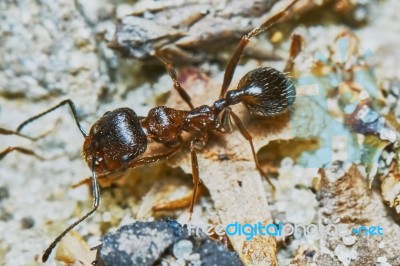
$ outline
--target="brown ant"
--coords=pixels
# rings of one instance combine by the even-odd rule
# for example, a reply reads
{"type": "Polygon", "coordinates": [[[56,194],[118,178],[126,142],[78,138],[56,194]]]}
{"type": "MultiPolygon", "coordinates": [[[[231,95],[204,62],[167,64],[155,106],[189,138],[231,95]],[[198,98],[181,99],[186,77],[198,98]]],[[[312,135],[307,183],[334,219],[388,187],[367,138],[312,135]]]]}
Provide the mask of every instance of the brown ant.
{"type": "MultiPolygon", "coordinates": [[[[259,164],[254,147],[251,136],[238,116],[231,110],[230,106],[243,102],[253,116],[272,117],[287,111],[289,106],[293,104],[296,94],[294,83],[283,73],[270,67],[261,67],[248,72],[240,81],[236,89],[228,91],[236,67],[244,49],[252,37],[266,30],[280,20],[298,0],[295,0],[283,10],[264,22],[261,26],[255,28],[241,39],[238,47],[228,63],[225,72],[219,99],[210,106],[205,105],[194,107],[189,96],[177,80],[177,76],[173,66],[159,55],[174,83],[174,87],[190,108],[190,110],[178,110],[162,106],[151,109],[146,117],[138,117],[131,108],[121,108],[105,113],[91,128],[89,134],[85,132],[78,119],[76,110],[72,101],[68,99],[42,113],[30,118],[18,126],[17,130],[13,131],[0,128],[0,134],[7,135],[12,134],[27,138],[34,139],[20,133],[25,126],[43,116],[65,105],[69,106],[78,127],[84,138],[83,151],[83,156],[92,172],[91,180],[93,197],[93,207],[90,211],[67,228],[51,243],[42,256],[42,261],[46,262],[50,254],[59,241],[72,229],[88,217],[98,209],[100,201],[99,179],[113,179],[121,176],[127,169],[148,164],[169,158],[181,149],[183,142],[181,135],[185,131],[191,135],[190,149],[194,189],[189,211],[192,214],[200,180],[196,150],[202,149],[206,144],[208,133],[212,132],[223,133],[229,132],[228,122],[232,119],[245,139],[249,142],[257,170],[273,186],[268,177],[259,164]],[[147,150],[148,140],[163,144],[169,151],[162,154],[140,157],[147,150]]],[[[292,69],[294,59],[300,50],[301,40],[298,35],[293,35],[290,56],[285,72],[292,69]]],[[[0,160],[13,150],[40,158],[34,151],[19,147],[7,147],[0,155],[0,160]]]]}

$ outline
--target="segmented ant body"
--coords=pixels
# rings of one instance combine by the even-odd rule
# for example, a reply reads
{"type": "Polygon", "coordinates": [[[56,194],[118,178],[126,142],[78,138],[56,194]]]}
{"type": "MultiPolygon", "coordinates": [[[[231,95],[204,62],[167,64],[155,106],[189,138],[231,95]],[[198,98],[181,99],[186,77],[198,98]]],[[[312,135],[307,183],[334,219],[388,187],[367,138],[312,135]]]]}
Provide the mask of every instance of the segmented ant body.
{"type": "Polygon", "coordinates": [[[229,106],[239,103],[245,104],[252,114],[267,117],[282,113],[293,103],[295,96],[294,83],[280,72],[270,67],[264,67],[248,72],[239,84],[238,89],[229,91],[225,96],[214,102],[212,106],[204,105],[188,110],[178,110],[164,106],[155,107],[149,111],[147,117],[140,119],[132,109],[126,108],[120,108],[107,113],[94,124],[84,142],[83,155],[89,166],[96,160],[95,167],[98,178],[119,172],[125,169],[167,158],[181,148],[182,142],[182,131],[188,132],[192,136],[191,145],[191,150],[198,149],[206,145],[208,133],[213,131],[225,134],[228,130],[222,121],[232,117],[244,135],[248,135],[238,116],[233,113],[229,106]],[[161,143],[172,149],[166,154],[142,158],[138,162],[137,158],[141,156],[147,149],[148,139],[161,143]]]}
{"type": "MultiPolygon", "coordinates": [[[[91,182],[94,201],[92,210],[70,226],[55,239],[44,253],[42,259],[45,263],[53,249],[65,234],[97,210],[100,203],[99,179],[110,179],[121,176],[126,169],[144,165],[168,158],[180,150],[183,143],[182,132],[188,132],[190,136],[190,149],[194,187],[190,210],[192,214],[200,179],[196,151],[205,146],[210,132],[227,133],[231,130],[227,125],[231,118],[250,145],[257,170],[273,186],[264,172],[259,165],[251,136],[238,116],[231,110],[230,106],[240,103],[244,104],[253,116],[270,117],[286,112],[289,106],[293,104],[296,94],[294,84],[285,74],[270,67],[261,67],[248,72],[240,81],[236,89],[228,91],[234,72],[244,48],[252,37],[264,31],[283,17],[298,0],[295,0],[286,8],[243,37],[236,51],[227,65],[220,96],[211,106],[205,105],[194,107],[189,96],[179,83],[174,68],[168,62],[159,55],[174,83],[174,87],[189,106],[191,110],[178,110],[162,106],[151,109],[146,117],[139,117],[131,108],[120,108],[106,113],[93,125],[88,134],[79,123],[73,102],[69,100],[64,101],[44,112],[25,121],[14,131],[0,129],[0,134],[14,134],[24,137],[20,132],[26,125],[62,106],[69,105],[77,125],[85,139],[83,146],[83,156],[92,172],[91,182]],[[142,156],[147,149],[149,140],[163,144],[169,151],[156,155],[142,156]]],[[[291,70],[292,62],[299,51],[300,42],[298,38],[293,38],[289,61],[285,71],[291,70]]],[[[0,159],[13,150],[39,157],[33,151],[18,147],[9,147],[0,154],[0,159]]]]}

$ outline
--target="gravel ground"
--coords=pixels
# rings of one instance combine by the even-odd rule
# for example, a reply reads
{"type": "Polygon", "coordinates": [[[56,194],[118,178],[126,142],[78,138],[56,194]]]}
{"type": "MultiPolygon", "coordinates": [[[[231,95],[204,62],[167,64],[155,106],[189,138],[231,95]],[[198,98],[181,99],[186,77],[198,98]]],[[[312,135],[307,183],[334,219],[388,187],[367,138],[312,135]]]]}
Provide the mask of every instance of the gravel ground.
{"type": "MultiPolygon", "coordinates": [[[[87,129],[106,111],[125,106],[133,108],[139,115],[145,115],[171,88],[171,79],[158,68],[144,67],[144,63],[119,58],[107,45],[105,39],[110,38],[114,30],[114,7],[118,14],[125,13],[129,4],[122,2],[63,0],[55,1],[43,0],[39,1],[0,1],[0,30],[0,127],[14,129],[24,120],[67,98],[72,99],[76,104],[83,126],[87,129]]],[[[42,161],[35,158],[14,152],[0,161],[0,265],[41,265],[40,256],[52,239],[78,217],[87,211],[91,205],[89,190],[85,185],[71,190],[71,185],[89,176],[90,172],[80,156],[83,139],[65,106],[24,129],[25,135],[36,136],[50,130],[49,135],[35,142],[14,136],[0,136],[0,148],[19,146],[33,149],[45,158],[57,157],[42,161]]],[[[394,37],[400,33],[400,2],[393,0],[373,2],[370,6],[367,25],[354,31],[360,39],[362,50],[371,49],[373,66],[380,81],[399,79],[400,75],[398,40],[394,37]]],[[[102,206],[98,213],[75,229],[92,246],[97,245],[101,236],[111,228],[134,221],[140,207],[141,199],[151,186],[140,177],[162,176],[167,166],[160,165],[152,168],[133,171],[134,183],[139,181],[138,191],[113,187],[104,190],[102,194],[102,206]]],[[[288,159],[282,162],[281,177],[281,190],[274,205],[270,206],[273,212],[284,213],[286,221],[312,222],[317,214],[316,210],[304,206],[317,206],[315,195],[303,189],[294,189],[295,185],[308,187],[317,173],[317,169],[303,169],[288,159]]],[[[299,26],[294,29],[305,37],[309,53],[327,45],[343,29],[342,25],[315,26],[299,26]]],[[[294,255],[298,246],[311,243],[307,238],[293,243],[279,253],[280,264],[286,265],[294,255]]],[[[206,62],[199,66],[218,80],[222,78],[220,65],[206,62]]],[[[202,199],[197,210],[216,215],[210,200],[202,199]]],[[[276,51],[279,56],[286,57],[289,44],[285,41],[276,51]]],[[[250,60],[246,65],[238,69],[238,73],[243,73],[256,64],[254,60],[250,60]]],[[[52,256],[47,265],[61,265],[52,256]]],[[[277,67],[282,68],[283,62],[274,62],[277,67]]],[[[185,210],[178,220],[188,214],[185,210]]],[[[308,58],[302,58],[305,66],[308,58]]]]}

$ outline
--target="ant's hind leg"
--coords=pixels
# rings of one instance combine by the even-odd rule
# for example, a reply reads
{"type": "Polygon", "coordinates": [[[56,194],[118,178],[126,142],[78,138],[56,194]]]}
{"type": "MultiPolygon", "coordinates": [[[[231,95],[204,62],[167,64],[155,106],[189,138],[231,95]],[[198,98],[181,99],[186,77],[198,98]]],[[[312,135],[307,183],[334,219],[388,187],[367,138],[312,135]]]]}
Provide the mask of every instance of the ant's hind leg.
{"type": "Polygon", "coordinates": [[[220,98],[224,97],[230,85],[237,65],[245,47],[246,47],[249,42],[251,38],[265,31],[269,28],[275,24],[282,18],[286,16],[288,12],[298,0],[293,0],[284,10],[278,13],[270,18],[247,34],[243,36],[236,50],[229,61],[226,67],[224,75],[223,83],[220,94],[220,98]]]}
{"type": "Polygon", "coordinates": [[[291,39],[291,43],[290,48],[289,57],[287,61],[286,65],[284,69],[284,73],[292,73],[293,71],[294,65],[294,61],[298,55],[301,51],[303,43],[303,39],[301,35],[296,34],[292,34],[291,39]]]}
{"type": "Polygon", "coordinates": [[[173,82],[174,87],[177,91],[182,99],[188,104],[191,109],[195,108],[194,107],[191,101],[191,98],[184,88],[181,85],[178,80],[176,71],[175,70],[172,64],[161,54],[163,52],[156,52],[156,55],[159,59],[165,66],[165,67],[173,82]]]}
{"type": "Polygon", "coordinates": [[[251,147],[252,153],[256,168],[259,172],[267,181],[273,190],[274,191],[275,191],[275,187],[272,183],[269,177],[260,166],[259,163],[258,159],[253,143],[252,138],[245,126],[238,116],[236,114],[229,110],[228,112],[232,117],[235,123],[239,129],[242,135],[249,143],[251,147]]]}
{"type": "Polygon", "coordinates": [[[169,151],[165,153],[151,156],[144,157],[140,159],[134,161],[130,163],[127,167],[130,168],[134,168],[156,162],[168,159],[168,158],[176,153],[181,149],[181,145],[180,144],[173,148],[169,151]]]}

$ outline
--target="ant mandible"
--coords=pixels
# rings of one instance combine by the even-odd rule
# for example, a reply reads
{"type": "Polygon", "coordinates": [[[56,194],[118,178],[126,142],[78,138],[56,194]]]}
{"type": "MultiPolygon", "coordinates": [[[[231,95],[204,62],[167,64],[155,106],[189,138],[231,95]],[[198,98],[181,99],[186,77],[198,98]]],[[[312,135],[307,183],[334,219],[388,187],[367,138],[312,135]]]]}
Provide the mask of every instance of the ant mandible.
{"type": "MultiPolygon", "coordinates": [[[[67,228],[51,243],[42,256],[42,261],[46,262],[53,249],[68,232],[96,211],[100,204],[100,198],[99,179],[112,179],[121,176],[125,170],[166,159],[179,151],[183,145],[182,132],[187,132],[191,135],[190,150],[194,188],[189,213],[192,214],[200,180],[196,150],[204,148],[209,132],[227,133],[229,130],[225,122],[232,119],[245,139],[249,142],[256,168],[259,172],[269,183],[274,188],[268,177],[259,164],[251,136],[239,117],[231,110],[230,106],[240,103],[244,104],[252,115],[267,117],[272,117],[287,111],[289,106],[293,104],[296,94],[294,83],[283,73],[270,67],[261,67],[248,72],[240,81],[236,89],[228,91],[238,62],[244,49],[252,37],[266,30],[284,17],[298,0],[294,0],[283,10],[270,18],[243,37],[226,67],[219,99],[211,106],[205,105],[194,107],[188,94],[180,84],[173,66],[158,53],[158,56],[164,64],[173,81],[173,86],[191,110],[178,110],[162,106],[151,109],[146,117],[138,117],[131,108],[120,108],[106,113],[93,125],[88,134],[81,125],[78,119],[74,104],[70,99],[64,100],[57,105],[37,115],[30,118],[19,125],[16,131],[0,128],[0,134],[7,135],[16,135],[34,140],[35,139],[20,133],[25,126],[43,116],[65,105],[69,106],[77,126],[84,137],[83,156],[91,170],[92,174],[90,180],[92,185],[93,207],[90,211],[67,228]],[[171,150],[162,154],[140,157],[147,149],[148,139],[160,143],[171,150]]],[[[300,51],[300,36],[293,35],[289,59],[284,72],[291,70],[293,66],[293,60],[300,51]]],[[[9,147],[0,153],[0,160],[13,150],[42,159],[34,151],[20,147],[9,147]]]]}

